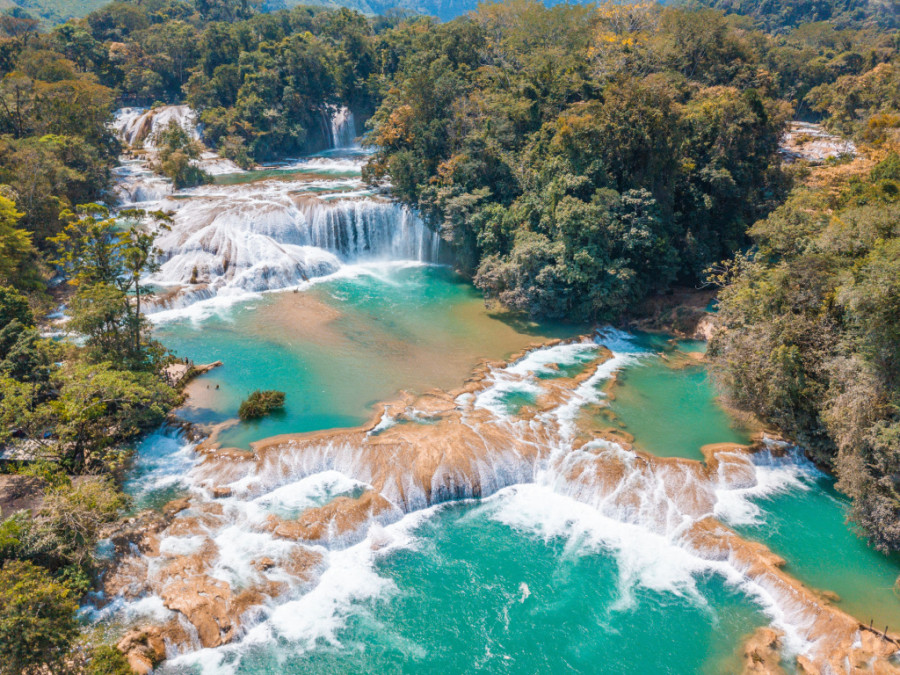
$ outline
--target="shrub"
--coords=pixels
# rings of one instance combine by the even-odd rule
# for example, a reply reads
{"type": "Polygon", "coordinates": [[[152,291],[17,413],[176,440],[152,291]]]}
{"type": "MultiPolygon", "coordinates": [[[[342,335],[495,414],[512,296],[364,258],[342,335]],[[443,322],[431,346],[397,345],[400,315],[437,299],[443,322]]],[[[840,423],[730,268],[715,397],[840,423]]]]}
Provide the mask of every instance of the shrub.
{"type": "Polygon", "coordinates": [[[256,419],[266,415],[272,411],[278,409],[283,408],[285,400],[285,393],[280,391],[272,390],[255,390],[247,399],[241,403],[239,410],[239,419],[244,420],[256,419]]]}
{"type": "Polygon", "coordinates": [[[7,561],[0,571],[0,675],[16,675],[35,672],[53,671],[53,666],[59,663],[67,652],[78,631],[75,615],[77,603],[68,587],[53,580],[45,570],[26,561],[7,561]]]}
{"type": "Polygon", "coordinates": [[[125,656],[114,647],[109,645],[102,645],[93,649],[86,670],[87,675],[131,675],[132,671],[125,656]]]}

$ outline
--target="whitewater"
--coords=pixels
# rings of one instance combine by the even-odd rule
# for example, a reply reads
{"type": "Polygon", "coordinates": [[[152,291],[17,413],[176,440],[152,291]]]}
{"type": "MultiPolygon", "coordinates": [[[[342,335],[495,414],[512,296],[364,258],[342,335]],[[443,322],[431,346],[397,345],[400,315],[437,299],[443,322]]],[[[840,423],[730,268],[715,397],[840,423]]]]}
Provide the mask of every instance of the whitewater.
{"type": "Polygon", "coordinates": [[[129,108],[118,111],[113,126],[121,141],[140,155],[115,168],[116,193],[124,207],[169,213],[172,221],[157,230],[161,268],[144,281],[157,292],[147,309],[152,320],[161,321],[192,313],[197,316],[253,298],[259,293],[302,287],[328,276],[364,273],[368,264],[438,263],[441,259],[440,239],[414,211],[387,198],[386,185],[374,190],[361,181],[361,169],[368,155],[355,143],[355,120],[348,108],[335,109],[328,126],[332,149],[313,157],[245,170],[206,151],[196,164],[212,175],[228,178],[227,182],[174,191],[169,181],[151,172],[148,161],[155,150],[154,137],[172,121],[180,125],[196,141],[202,137],[196,114],[186,106],[167,106],[151,110],[129,108]]]}
{"type": "MultiPolygon", "coordinates": [[[[824,477],[788,442],[762,437],[752,449],[732,442],[704,447],[702,460],[655,456],[615,422],[615,382],[659,362],[659,348],[627,332],[610,329],[575,339],[545,341],[501,362],[481,363],[461,387],[407,393],[371,406],[369,422],[341,427],[325,415],[310,433],[293,433],[255,441],[249,450],[221,442],[235,426],[233,419],[185,432],[165,427],[142,443],[126,487],[140,507],[165,505],[164,514],[106,542],[119,558],[85,617],[126,636],[121,644],[135,667],[162,673],[371,672],[547,672],[561,670],[616,672],[737,672],[736,655],[749,636],[770,628],[775,659],[841,673],[845,663],[887,663],[893,649],[782,568],[785,562],[763,544],[776,500],[814,498],[824,477]]],[[[250,171],[223,171],[215,184],[174,192],[139,156],[120,167],[120,195],[140,208],[172,212],[171,229],[158,232],[163,266],[147,280],[158,293],[150,314],[159,327],[193,324],[209,344],[254,325],[253,313],[276,305],[260,299],[271,291],[295,290],[330,302],[312,307],[341,325],[360,343],[379,330],[388,350],[411,350],[419,337],[398,319],[406,311],[394,296],[409,270],[444,260],[439,238],[415,213],[360,181],[365,154],[353,145],[355,122],[348,110],[335,110],[329,122],[332,151],[250,171]],[[384,295],[384,303],[358,321],[348,310],[384,295]]],[[[195,116],[185,107],[159,112],[128,110],[117,117],[121,136],[134,147],[172,118],[200,139],[195,116]]],[[[335,385],[328,368],[298,388],[299,397],[319,398],[335,385]]],[[[258,367],[265,369],[275,344],[252,336],[258,367]]],[[[443,281],[430,280],[421,295],[439,294],[443,281]]],[[[838,502],[816,507],[820,514],[841,512],[838,502]]],[[[448,301],[445,314],[463,307],[448,301]]]]}

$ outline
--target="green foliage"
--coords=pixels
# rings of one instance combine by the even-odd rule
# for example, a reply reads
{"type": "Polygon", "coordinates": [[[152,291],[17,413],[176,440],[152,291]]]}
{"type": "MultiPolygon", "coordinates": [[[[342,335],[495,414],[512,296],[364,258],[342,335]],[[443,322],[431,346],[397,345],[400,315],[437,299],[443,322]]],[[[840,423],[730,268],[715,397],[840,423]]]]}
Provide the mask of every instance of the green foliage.
{"type": "Polygon", "coordinates": [[[60,664],[77,633],[77,622],[75,618],[77,603],[66,586],[55,581],[43,570],[28,562],[18,561],[6,561],[0,569],[0,673],[14,675],[42,672],[47,668],[54,669],[60,664]]]}
{"type": "Polygon", "coordinates": [[[37,286],[39,281],[33,273],[35,260],[37,253],[32,243],[32,234],[26,230],[16,227],[23,214],[16,211],[14,202],[0,195],[0,284],[14,284],[33,288],[37,286]]]}
{"type": "Polygon", "coordinates": [[[813,109],[828,114],[830,127],[843,133],[856,135],[860,140],[872,143],[880,143],[890,136],[890,131],[900,128],[900,63],[880,63],[870,70],[857,74],[844,75],[832,83],[822,84],[811,91],[808,97],[813,109]]]}
{"type": "Polygon", "coordinates": [[[285,400],[285,393],[280,391],[272,390],[255,390],[241,404],[239,408],[239,419],[246,420],[256,419],[264,416],[277,409],[283,408],[285,400]]]}
{"type": "Polygon", "coordinates": [[[46,412],[53,425],[55,436],[46,440],[46,445],[74,471],[116,470],[120,468],[125,458],[121,449],[122,442],[159,425],[168,411],[177,401],[177,394],[158,374],[150,372],[135,372],[116,368],[107,363],[75,363],[65,365],[58,375],[59,397],[47,404],[49,408],[46,412]]]}
{"type": "MultiPolygon", "coordinates": [[[[146,319],[141,313],[141,300],[144,290],[141,284],[142,274],[158,269],[158,250],[155,246],[155,231],[135,225],[123,230],[104,206],[89,204],[79,206],[79,217],[66,213],[70,221],[63,231],[51,240],[57,247],[58,256],[53,262],[70,276],[70,282],[78,288],[70,304],[72,329],[86,336],[91,357],[97,361],[108,361],[121,367],[137,369],[159,369],[162,348],[147,337],[146,319]]],[[[119,214],[127,218],[143,218],[146,214],[140,210],[119,214]]],[[[149,214],[161,220],[156,227],[167,227],[163,214],[149,214]]]]}
{"type": "Polygon", "coordinates": [[[92,650],[89,661],[86,667],[86,675],[132,675],[133,671],[124,655],[112,645],[101,645],[92,650]]]}
{"type": "Polygon", "coordinates": [[[752,44],[714,12],[695,13],[651,7],[551,8],[522,1],[482,6],[470,20],[426,28],[416,39],[375,117],[370,141],[378,149],[366,173],[373,181],[389,175],[396,196],[417,206],[455,249],[462,264],[475,272],[475,282],[488,297],[536,316],[612,320],[652,292],[663,291],[675,280],[694,281],[705,266],[744,244],[746,226],[773,207],[784,192],[776,148],[788,112],[768,94],[770,77],[755,64],[752,44]]]}
{"type": "Polygon", "coordinates": [[[171,120],[167,127],[159,131],[157,138],[153,139],[159,151],[157,169],[172,180],[176,188],[190,187],[211,182],[211,177],[191,162],[199,158],[201,150],[199,143],[192,140],[184,129],[175,120],[171,120]]]}
{"type": "Polygon", "coordinates": [[[23,326],[27,327],[34,325],[34,318],[27,300],[24,295],[7,286],[0,286],[0,327],[5,326],[14,320],[19,322],[23,326]]]}
{"type": "Polygon", "coordinates": [[[752,17],[768,30],[776,31],[811,23],[828,21],[840,27],[857,26],[871,26],[883,28],[900,28],[900,4],[894,0],[764,0],[698,0],[703,4],[731,13],[752,17]]]}
{"type": "Polygon", "coordinates": [[[125,497],[108,478],[97,476],[85,476],[69,483],[47,489],[41,507],[29,525],[19,556],[28,558],[48,567],[62,572],[62,579],[67,580],[72,588],[79,591],[78,596],[84,593],[85,579],[80,571],[91,566],[100,528],[105,524],[115,521],[126,502],[125,497]]]}
{"type": "Polygon", "coordinates": [[[720,294],[719,315],[723,330],[717,333],[709,346],[716,374],[734,402],[778,426],[836,472],[839,487],[853,497],[853,519],[866,530],[871,542],[882,550],[900,549],[900,498],[894,486],[900,471],[900,415],[900,205],[895,177],[896,155],[891,154],[868,175],[842,174],[837,192],[797,188],[786,203],[750,230],[759,250],[754,260],[745,261],[720,294]]]}
{"type": "Polygon", "coordinates": [[[4,520],[0,521],[0,562],[17,558],[22,545],[22,541],[29,528],[28,514],[24,512],[20,512],[4,520]]]}

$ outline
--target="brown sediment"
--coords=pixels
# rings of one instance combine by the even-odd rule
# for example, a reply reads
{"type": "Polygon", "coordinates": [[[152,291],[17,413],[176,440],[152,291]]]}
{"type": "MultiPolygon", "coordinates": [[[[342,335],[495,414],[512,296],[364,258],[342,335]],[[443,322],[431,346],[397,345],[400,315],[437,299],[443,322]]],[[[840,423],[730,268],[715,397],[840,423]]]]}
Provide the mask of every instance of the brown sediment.
{"type": "Polygon", "coordinates": [[[43,502],[44,489],[47,483],[40,478],[13,474],[0,474],[0,518],[7,518],[18,511],[29,510],[35,511],[39,510],[43,502]]]}
{"type": "Polygon", "coordinates": [[[667,366],[671,369],[675,370],[693,367],[701,364],[705,361],[706,357],[705,353],[701,352],[687,352],[676,349],[673,353],[666,355],[662,355],[667,366]]]}
{"type": "Polygon", "coordinates": [[[152,671],[154,667],[163,661],[166,657],[166,641],[173,642],[180,644],[188,643],[190,639],[188,634],[176,619],[163,626],[146,626],[129,631],[117,644],[117,648],[125,655],[132,670],[139,675],[146,675],[152,671]]]}
{"type": "Polygon", "coordinates": [[[258,319],[253,324],[259,335],[267,337],[275,333],[293,338],[325,344],[341,336],[331,324],[343,315],[337,308],[316,298],[313,293],[281,293],[272,302],[264,304],[256,310],[258,319]]]}
{"type": "MultiPolygon", "coordinates": [[[[525,418],[498,416],[476,402],[496,379],[493,368],[484,363],[460,388],[450,391],[433,390],[419,396],[406,393],[380,406],[370,421],[361,427],[278,436],[252,443],[250,452],[204,444],[202,463],[192,472],[196,486],[210,490],[227,487],[231,500],[249,499],[287,482],[333,468],[369,487],[358,497],[340,496],[291,520],[274,516],[248,526],[294,544],[294,553],[283,560],[264,559],[253,565],[260,577],[251,587],[237,590],[209,575],[218,553],[211,535],[228,521],[228,509],[208,507],[183,509],[140,541],[145,558],[157,559],[143,570],[134,560],[129,574],[145,574],[145,587],[160,595],[168,608],[179,612],[197,631],[200,646],[215,646],[233,638],[240,625],[240,615],[284,591],[283,585],[267,580],[268,570],[278,567],[304,583],[314,583],[322,555],[302,543],[311,541],[326,545],[363,531],[372,520],[390,520],[432,504],[464,498],[486,496],[507,485],[534,480],[536,466],[554,474],[554,489],[616,517],[671,538],[671,522],[680,522],[676,543],[704,560],[726,562],[749,582],[773,596],[811,646],[797,663],[808,672],[845,672],[842,663],[868,663],[875,672],[894,672],[888,658],[897,648],[892,633],[882,639],[861,629],[858,621],[832,605],[826,597],[783,572],[784,560],[761,544],[745,540],[714,517],[718,491],[753,486],[756,480],[751,447],[728,443],[703,447],[704,462],[678,458],[661,458],[630,448],[629,436],[616,429],[592,429],[582,426],[573,438],[566,437],[556,411],[592,373],[591,368],[573,378],[532,378],[542,391],[525,418]],[[188,555],[161,555],[159,540],[175,535],[205,537],[201,546],[188,555]],[[394,421],[393,426],[378,426],[385,414],[394,421]]],[[[756,664],[751,672],[773,672],[768,651],[779,639],[767,632],[746,645],[746,658],[756,664]]],[[[611,355],[603,351],[592,365],[598,367],[611,355]]]]}
{"type": "Polygon", "coordinates": [[[184,406],[195,409],[215,410],[219,392],[211,383],[209,378],[202,379],[194,379],[187,383],[183,391],[185,398],[184,406]]]}
{"type": "Polygon", "coordinates": [[[646,332],[663,333],[683,338],[708,340],[714,331],[716,317],[705,310],[716,295],[716,289],[674,288],[671,292],[652,296],[646,300],[635,310],[633,318],[628,322],[629,326],[646,332]]]}

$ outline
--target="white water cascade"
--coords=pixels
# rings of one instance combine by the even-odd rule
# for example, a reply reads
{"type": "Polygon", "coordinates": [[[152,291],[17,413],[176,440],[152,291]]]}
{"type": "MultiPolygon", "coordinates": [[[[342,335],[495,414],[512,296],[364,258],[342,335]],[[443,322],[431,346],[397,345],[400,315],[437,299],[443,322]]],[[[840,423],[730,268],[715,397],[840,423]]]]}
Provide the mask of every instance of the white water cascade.
{"type": "MultiPolygon", "coordinates": [[[[411,210],[366,187],[360,179],[364,156],[355,144],[355,121],[348,107],[333,109],[328,128],[333,149],[324,157],[314,157],[246,173],[213,153],[205,152],[197,164],[212,175],[244,173],[226,182],[175,192],[168,180],[151,172],[147,159],[127,159],[114,171],[117,179],[115,190],[121,202],[151,211],[160,210],[171,213],[171,224],[158,232],[157,244],[161,250],[161,268],[146,280],[160,291],[146,306],[160,320],[202,301],[230,303],[256,293],[294,287],[357,265],[388,262],[438,263],[441,239],[411,210]]],[[[153,156],[155,134],[174,120],[194,139],[200,139],[196,113],[187,106],[166,106],[154,109],[125,108],[117,112],[111,126],[125,145],[153,156]]]]}
{"type": "Polygon", "coordinates": [[[297,286],[314,278],[336,273],[346,265],[379,261],[400,261],[437,262],[439,254],[439,238],[407,207],[375,196],[359,195],[348,198],[322,199],[310,194],[296,194],[308,182],[271,180],[234,186],[211,186],[194,190],[189,198],[162,200],[161,209],[175,211],[172,230],[162,232],[157,242],[163,252],[161,269],[149,280],[154,284],[172,289],[175,293],[157,302],[157,309],[176,308],[219,295],[237,297],[248,294],[297,286]]]}
{"type": "Polygon", "coordinates": [[[140,108],[123,108],[117,111],[111,126],[122,142],[135,149],[143,148],[149,150],[155,149],[154,143],[156,135],[174,121],[194,140],[200,140],[200,134],[196,112],[186,105],[174,105],[150,109],[140,108]]]}
{"type": "Polygon", "coordinates": [[[492,519],[548,539],[565,538],[611,552],[619,566],[619,609],[631,608],[638,591],[665,593],[706,606],[696,580],[716,575],[754,601],[782,635],[785,654],[821,659],[835,632],[853,633],[857,623],[844,618],[790,580],[756,543],[743,542],[715,517],[727,523],[743,520],[757,509],[751,499],[787,489],[801,490],[816,470],[800,453],[766,440],[767,451],[751,454],[737,447],[718,450],[706,460],[712,472],[689,460],[658,459],[601,437],[579,446],[569,434],[575,411],[605,402],[604,384],[619,370],[648,356],[623,333],[607,331],[592,340],[540,348],[507,365],[493,368],[453,399],[433,393],[390,406],[402,431],[384,442],[376,439],[385,426],[279,437],[244,460],[192,455],[192,446],[150,460],[161,465],[136,491],[149,493],[176,480],[191,491],[193,501],[144,553],[135,550],[118,583],[119,595],[95,617],[142,615],[160,624],[173,621],[188,644],[170,645],[162,672],[177,673],[197,667],[205,674],[231,672],[255,648],[304,651],[337,644],[336,636],[370,599],[389,597],[394,583],[377,569],[378,560],[398,549],[414,549],[425,544],[417,526],[437,515],[441,501],[478,498],[494,505],[492,519]],[[210,589],[229,599],[232,589],[263,589],[257,610],[238,616],[219,598],[223,627],[207,622],[214,630],[199,638],[188,619],[203,626],[205,609],[194,611],[184,597],[206,598],[210,589]],[[497,405],[500,392],[529,391],[534,387],[549,395],[537,415],[526,420],[497,405]],[[339,499],[369,507],[346,512],[350,528],[338,526],[330,509],[339,499]],[[580,385],[559,376],[558,366],[582,363],[588,368],[580,385]],[[316,510],[315,524],[332,517],[330,527],[293,533],[292,525],[316,510]],[[242,623],[230,645],[218,638],[242,623]],[[598,344],[612,351],[603,361],[598,344]]]}
{"type": "Polygon", "coordinates": [[[339,108],[332,113],[330,124],[330,135],[331,147],[335,149],[349,148],[354,145],[356,137],[355,121],[353,113],[345,106],[339,108]]]}
{"type": "MultiPolygon", "coordinates": [[[[170,180],[153,172],[149,166],[157,151],[155,144],[158,133],[174,121],[195,141],[201,141],[201,132],[196,112],[186,105],[152,108],[124,108],[117,111],[110,127],[122,143],[133,152],[141,154],[140,158],[131,159],[121,158],[121,165],[113,170],[116,180],[114,191],[120,204],[134,204],[158,201],[174,191],[170,180]]],[[[199,158],[190,161],[210,175],[217,175],[240,172],[240,168],[230,160],[220,157],[214,152],[205,151],[199,158]]]]}

